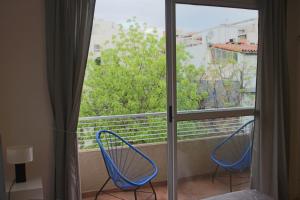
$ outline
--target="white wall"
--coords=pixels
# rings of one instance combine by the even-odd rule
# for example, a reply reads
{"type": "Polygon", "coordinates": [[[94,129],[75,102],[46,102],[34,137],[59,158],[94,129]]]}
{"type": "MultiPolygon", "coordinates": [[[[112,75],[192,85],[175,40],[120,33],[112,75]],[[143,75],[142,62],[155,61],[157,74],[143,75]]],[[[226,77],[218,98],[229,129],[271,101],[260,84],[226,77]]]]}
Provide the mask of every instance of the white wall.
{"type": "MultiPolygon", "coordinates": [[[[54,175],[51,123],[51,116],[49,100],[47,90],[45,55],[44,6],[44,0],[28,0],[24,1],[14,0],[2,0],[0,3],[0,99],[0,130],[3,134],[4,147],[6,146],[24,144],[30,144],[34,146],[34,162],[27,165],[28,178],[42,176],[46,199],[53,199],[53,191],[51,187],[54,175]]],[[[13,166],[5,164],[6,174],[6,179],[10,181],[14,178],[13,166]]]]}

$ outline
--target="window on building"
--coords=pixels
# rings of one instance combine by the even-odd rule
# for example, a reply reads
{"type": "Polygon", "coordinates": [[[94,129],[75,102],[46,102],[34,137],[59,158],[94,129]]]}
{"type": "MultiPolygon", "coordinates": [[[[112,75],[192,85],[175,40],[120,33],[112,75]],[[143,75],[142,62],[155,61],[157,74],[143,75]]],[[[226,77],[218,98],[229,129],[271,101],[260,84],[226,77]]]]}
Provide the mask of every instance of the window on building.
{"type": "Polygon", "coordinates": [[[94,47],[94,52],[100,52],[100,45],[99,44],[95,44],[94,47]]]}

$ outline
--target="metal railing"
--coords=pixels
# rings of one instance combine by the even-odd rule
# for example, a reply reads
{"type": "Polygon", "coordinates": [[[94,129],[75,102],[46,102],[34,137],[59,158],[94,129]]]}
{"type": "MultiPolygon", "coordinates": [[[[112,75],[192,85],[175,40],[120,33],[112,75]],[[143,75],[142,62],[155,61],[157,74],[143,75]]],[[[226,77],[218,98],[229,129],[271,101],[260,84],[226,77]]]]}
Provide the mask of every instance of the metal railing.
{"type": "MultiPolygon", "coordinates": [[[[115,132],[132,144],[143,144],[163,142],[167,142],[167,124],[166,113],[162,112],[158,112],[156,113],[128,114],[126,115],[101,116],[85,117],[80,118],[77,131],[78,135],[78,142],[80,150],[87,149],[93,149],[98,148],[95,138],[96,132],[99,130],[111,130],[115,132]]],[[[177,140],[183,140],[194,139],[212,136],[225,135],[231,133],[252,117],[246,116],[248,117],[240,117],[222,118],[192,121],[182,121],[177,123],[177,140]]]]}

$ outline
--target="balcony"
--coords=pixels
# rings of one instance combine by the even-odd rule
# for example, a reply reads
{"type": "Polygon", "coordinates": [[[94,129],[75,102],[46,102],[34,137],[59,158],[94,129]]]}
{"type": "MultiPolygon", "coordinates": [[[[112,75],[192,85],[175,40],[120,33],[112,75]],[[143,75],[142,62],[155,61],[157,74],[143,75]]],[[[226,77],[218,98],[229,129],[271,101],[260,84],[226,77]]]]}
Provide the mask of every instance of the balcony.
{"type": "MultiPolygon", "coordinates": [[[[79,159],[82,191],[86,197],[95,193],[105,181],[107,177],[106,169],[102,157],[95,139],[95,135],[98,130],[103,129],[112,130],[137,147],[155,161],[159,169],[158,175],[154,181],[158,191],[158,199],[166,199],[167,163],[167,130],[166,113],[144,113],[142,114],[136,114],[109,116],[100,116],[80,118],[78,126],[78,142],[80,150],[79,155],[79,159]]],[[[251,115],[246,117],[222,118],[197,121],[184,121],[177,123],[177,137],[178,141],[177,148],[177,153],[179,188],[179,196],[183,194],[182,199],[188,199],[188,197],[184,198],[184,195],[187,190],[191,191],[201,185],[202,192],[206,191],[209,193],[195,195],[199,198],[229,192],[228,187],[228,179],[225,172],[220,172],[220,176],[215,183],[211,183],[210,177],[216,166],[210,161],[210,154],[215,146],[229,134],[236,130],[247,121],[253,118],[251,115]]],[[[234,186],[233,190],[238,190],[247,187],[248,173],[243,173],[241,179],[239,174],[234,175],[233,184],[239,186],[234,186]]],[[[106,185],[107,190],[113,192],[112,194],[124,198],[129,195],[129,200],[133,194],[121,193],[114,190],[114,184],[106,185]]],[[[106,199],[110,199],[111,195],[103,195],[106,199]]]]}

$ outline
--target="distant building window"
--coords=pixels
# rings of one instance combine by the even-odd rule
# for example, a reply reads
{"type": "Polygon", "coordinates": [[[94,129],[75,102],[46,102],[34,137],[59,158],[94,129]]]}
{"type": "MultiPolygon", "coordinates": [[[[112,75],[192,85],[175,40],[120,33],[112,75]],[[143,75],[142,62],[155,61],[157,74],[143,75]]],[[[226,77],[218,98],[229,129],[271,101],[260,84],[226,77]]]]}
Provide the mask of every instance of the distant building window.
{"type": "Polygon", "coordinates": [[[246,40],[247,39],[247,35],[245,34],[243,34],[241,35],[238,36],[239,40],[243,39],[241,40],[246,40]]]}
{"type": "Polygon", "coordinates": [[[245,29],[241,29],[239,30],[238,31],[239,35],[245,34],[246,30],[245,32],[245,29]]]}
{"type": "Polygon", "coordinates": [[[237,52],[228,51],[220,49],[214,48],[211,49],[212,57],[212,63],[226,63],[232,61],[238,62],[237,61],[238,57],[237,52]]]}
{"type": "Polygon", "coordinates": [[[238,36],[239,40],[247,39],[247,34],[245,29],[239,29],[238,32],[238,36]]]}
{"type": "Polygon", "coordinates": [[[100,45],[99,44],[95,44],[94,47],[94,52],[100,52],[100,45]]]}

